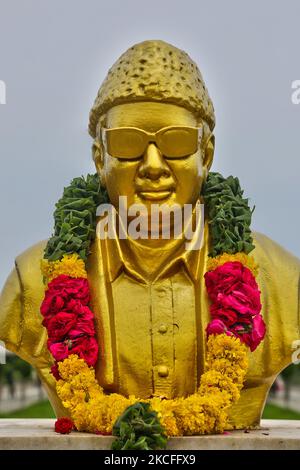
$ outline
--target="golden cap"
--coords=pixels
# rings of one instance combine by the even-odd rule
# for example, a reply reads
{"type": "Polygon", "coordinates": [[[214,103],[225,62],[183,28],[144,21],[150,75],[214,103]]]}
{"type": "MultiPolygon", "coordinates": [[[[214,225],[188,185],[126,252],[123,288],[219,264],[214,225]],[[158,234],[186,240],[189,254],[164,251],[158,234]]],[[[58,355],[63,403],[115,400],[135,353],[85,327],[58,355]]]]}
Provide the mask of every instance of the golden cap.
{"type": "Polygon", "coordinates": [[[109,71],[99,90],[93,106],[90,112],[89,132],[92,137],[96,137],[96,130],[99,119],[107,110],[116,105],[138,101],[159,101],[176,104],[190,110],[207,122],[211,130],[214,128],[215,122],[214,108],[201,74],[197,66],[185,52],[161,40],[148,40],[135,45],[122,54],[109,71]]]}

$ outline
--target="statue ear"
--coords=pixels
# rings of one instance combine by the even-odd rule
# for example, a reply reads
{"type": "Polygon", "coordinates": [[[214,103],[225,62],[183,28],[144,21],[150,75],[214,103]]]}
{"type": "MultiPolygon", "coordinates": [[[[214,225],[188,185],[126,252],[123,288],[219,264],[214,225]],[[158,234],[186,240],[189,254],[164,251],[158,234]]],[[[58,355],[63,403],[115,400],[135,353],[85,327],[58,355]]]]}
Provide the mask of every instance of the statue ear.
{"type": "Polygon", "coordinates": [[[207,142],[204,150],[203,165],[207,171],[208,172],[212,164],[214,154],[215,142],[215,136],[212,134],[211,134],[207,142]]]}
{"type": "Polygon", "coordinates": [[[100,142],[96,139],[95,139],[92,147],[92,151],[93,159],[95,163],[96,169],[100,179],[101,185],[106,188],[105,174],[104,169],[104,157],[102,147],[100,142]]]}

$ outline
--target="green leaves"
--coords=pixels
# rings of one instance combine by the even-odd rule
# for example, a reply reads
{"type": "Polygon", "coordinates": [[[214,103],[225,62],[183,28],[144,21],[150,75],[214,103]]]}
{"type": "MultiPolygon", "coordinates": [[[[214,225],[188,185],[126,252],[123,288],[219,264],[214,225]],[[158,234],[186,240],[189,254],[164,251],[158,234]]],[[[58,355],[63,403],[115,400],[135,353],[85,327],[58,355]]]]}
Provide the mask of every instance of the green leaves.
{"type": "Polygon", "coordinates": [[[212,248],[209,255],[213,257],[225,252],[233,254],[242,251],[249,254],[254,248],[250,227],[252,214],[254,208],[251,210],[248,204],[248,199],[244,198],[238,178],[231,176],[225,179],[221,174],[211,172],[208,176],[206,183],[203,189],[203,193],[205,208],[207,214],[210,227],[211,244],[212,248]]]}
{"type": "MultiPolygon", "coordinates": [[[[107,192],[102,188],[97,174],[73,179],[70,185],[64,189],[62,198],[57,202],[54,214],[55,224],[53,235],[48,242],[44,256],[50,261],[60,260],[64,254],[77,253],[83,260],[87,259],[91,242],[95,236],[96,222],[96,210],[99,204],[109,202],[107,192]]],[[[244,198],[238,179],[231,176],[224,178],[220,173],[209,173],[203,192],[205,207],[209,222],[212,249],[209,256],[216,256],[224,252],[231,253],[242,252],[249,253],[254,249],[250,228],[252,212],[248,204],[248,199],[244,198]]]]}
{"type": "Polygon", "coordinates": [[[55,223],[53,236],[50,239],[46,247],[44,257],[51,261],[60,260],[64,254],[76,253],[85,261],[89,253],[90,244],[95,235],[96,219],[96,210],[99,204],[109,201],[106,191],[100,186],[100,182],[97,174],[73,179],[70,185],[64,189],[62,198],[57,202],[54,217],[55,223]]]}
{"type": "Polygon", "coordinates": [[[150,410],[150,404],[138,402],[133,405],[129,406],[125,411],[118,419],[114,425],[113,430],[113,435],[118,437],[112,444],[112,450],[145,450],[162,449],[166,447],[167,440],[167,436],[166,436],[155,411],[150,410]]]}

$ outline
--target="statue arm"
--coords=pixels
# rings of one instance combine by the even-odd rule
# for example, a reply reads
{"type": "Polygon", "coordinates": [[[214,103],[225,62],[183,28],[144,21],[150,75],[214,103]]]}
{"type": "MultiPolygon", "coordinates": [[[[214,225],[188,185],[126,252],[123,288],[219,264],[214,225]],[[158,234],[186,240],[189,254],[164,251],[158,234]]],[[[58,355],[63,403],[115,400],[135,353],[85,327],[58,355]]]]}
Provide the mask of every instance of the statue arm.
{"type": "Polygon", "coordinates": [[[53,362],[46,347],[47,337],[46,329],[42,325],[42,318],[40,312],[40,305],[43,297],[44,291],[40,270],[40,260],[42,253],[43,244],[39,243],[25,252],[16,259],[15,267],[8,278],[5,284],[0,297],[0,339],[6,348],[19,356],[38,369],[48,368],[53,362]]]}
{"type": "MultiPolygon", "coordinates": [[[[263,355],[265,366],[269,371],[273,371],[279,373],[281,369],[289,365],[292,361],[293,345],[295,340],[300,339],[300,323],[299,319],[300,305],[299,303],[300,299],[299,282],[300,276],[300,260],[271,239],[259,233],[254,233],[256,249],[253,253],[260,268],[258,280],[259,285],[262,291],[261,297],[263,308],[262,312],[267,325],[267,335],[259,351],[264,351],[263,355]]],[[[255,352],[252,356],[257,359],[255,352]]]]}
{"type": "Polygon", "coordinates": [[[22,332],[22,295],[19,276],[16,268],[14,268],[7,280],[0,296],[0,339],[4,344],[5,347],[13,352],[17,353],[21,342],[22,332]]]}
{"type": "Polygon", "coordinates": [[[42,382],[57,416],[67,416],[69,411],[65,410],[57,396],[55,389],[55,381],[50,371],[53,360],[47,348],[47,333],[42,324],[42,318],[40,312],[40,307],[44,294],[44,289],[40,269],[40,260],[42,256],[45,243],[39,243],[22,254],[16,260],[16,265],[7,280],[0,296],[0,339],[6,348],[16,354],[35,368],[42,382]]]}

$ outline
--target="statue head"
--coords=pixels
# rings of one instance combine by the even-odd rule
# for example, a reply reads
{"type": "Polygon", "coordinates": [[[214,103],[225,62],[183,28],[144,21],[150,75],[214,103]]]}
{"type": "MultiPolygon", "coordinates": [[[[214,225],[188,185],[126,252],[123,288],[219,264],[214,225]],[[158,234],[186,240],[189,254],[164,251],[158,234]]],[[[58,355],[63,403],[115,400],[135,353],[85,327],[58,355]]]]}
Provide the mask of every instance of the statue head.
{"type": "Polygon", "coordinates": [[[94,139],[93,155],[98,173],[113,205],[118,206],[119,196],[127,196],[128,205],[139,203],[147,205],[164,203],[171,204],[193,204],[197,201],[203,184],[213,159],[214,145],[213,131],[215,120],[213,106],[199,69],[186,53],[162,41],[154,40],[140,43],[127,50],[117,61],[109,71],[99,91],[90,113],[89,132],[94,139]]]}

